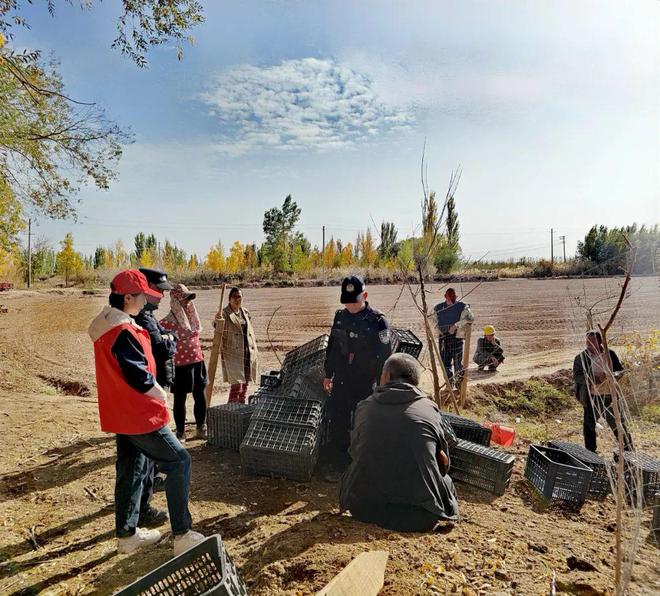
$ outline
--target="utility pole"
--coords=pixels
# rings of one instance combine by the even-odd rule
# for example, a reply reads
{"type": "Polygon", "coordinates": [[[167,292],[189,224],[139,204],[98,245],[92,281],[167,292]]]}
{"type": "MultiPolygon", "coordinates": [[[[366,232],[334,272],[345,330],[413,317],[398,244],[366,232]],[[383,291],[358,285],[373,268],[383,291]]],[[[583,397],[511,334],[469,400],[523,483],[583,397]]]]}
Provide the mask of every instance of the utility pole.
{"type": "Polygon", "coordinates": [[[559,235],[559,239],[562,243],[563,249],[563,261],[565,264],[566,260],[566,255],[565,246],[566,236],[564,235],[560,236],[559,235]]]}
{"type": "Polygon", "coordinates": [[[28,220],[28,269],[27,284],[28,290],[31,286],[32,270],[31,255],[32,257],[31,248],[31,217],[28,220]]]}
{"type": "Polygon", "coordinates": [[[551,264],[554,264],[554,231],[552,227],[551,230],[551,264]]]}

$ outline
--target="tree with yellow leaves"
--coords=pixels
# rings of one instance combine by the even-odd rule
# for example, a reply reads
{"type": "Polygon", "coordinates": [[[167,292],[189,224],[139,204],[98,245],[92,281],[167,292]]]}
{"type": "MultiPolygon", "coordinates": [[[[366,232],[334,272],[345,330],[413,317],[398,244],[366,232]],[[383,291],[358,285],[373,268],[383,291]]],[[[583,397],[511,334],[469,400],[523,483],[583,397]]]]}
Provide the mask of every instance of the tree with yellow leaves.
{"type": "Polygon", "coordinates": [[[244,247],[240,241],[235,241],[230,249],[230,252],[225,265],[227,272],[234,274],[243,270],[244,266],[244,247]]]}
{"type": "Polygon", "coordinates": [[[212,246],[207,255],[205,260],[204,267],[215,273],[221,273],[225,268],[225,259],[223,247],[221,242],[218,242],[217,245],[212,246]]]}
{"type": "Polygon", "coordinates": [[[84,265],[82,257],[74,248],[74,241],[72,233],[67,233],[64,239],[61,243],[62,248],[56,257],[56,270],[59,275],[63,275],[65,279],[65,287],[67,287],[71,276],[81,271],[84,265]]]}

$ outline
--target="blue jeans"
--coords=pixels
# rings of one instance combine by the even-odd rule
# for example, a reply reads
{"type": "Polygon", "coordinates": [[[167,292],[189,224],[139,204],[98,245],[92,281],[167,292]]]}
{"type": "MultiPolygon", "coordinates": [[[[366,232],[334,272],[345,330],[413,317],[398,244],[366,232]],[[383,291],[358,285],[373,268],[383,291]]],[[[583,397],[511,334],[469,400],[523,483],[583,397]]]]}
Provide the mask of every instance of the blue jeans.
{"type": "Polygon", "coordinates": [[[157,464],[160,472],[166,474],[165,489],[172,531],[175,536],[186,533],[192,527],[192,520],[188,508],[191,468],[191,459],[188,453],[167,426],[147,434],[135,435],[116,435],[117,451],[115,497],[116,536],[125,537],[133,535],[138,524],[145,476],[150,470],[148,459],[157,464]]]}

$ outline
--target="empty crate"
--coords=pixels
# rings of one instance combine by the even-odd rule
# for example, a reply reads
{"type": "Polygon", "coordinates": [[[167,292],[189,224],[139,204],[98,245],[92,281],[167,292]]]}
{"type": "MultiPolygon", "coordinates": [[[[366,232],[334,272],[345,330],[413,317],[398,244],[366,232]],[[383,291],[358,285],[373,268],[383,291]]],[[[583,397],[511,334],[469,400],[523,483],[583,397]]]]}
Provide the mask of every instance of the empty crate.
{"type": "Polygon", "coordinates": [[[300,481],[310,481],[318,457],[320,438],[319,428],[301,425],[294,425],[277,422],[254,420],[251,424],[240,448],[241,464],[245,472],[270,476],[280,476],[300,481]]]}
{"type": "Polygon", "coordinates": [[[209,444],[220,447],[238,450],[247,431],[254,408],[252,404],[228,403],[209,408],[207,412],[207,435],[209,444]]]}
{"type": "Polygon", "coordinates": [[[189,550],[176,557],[117,593],[118,596],[141,596],[178,595],[193,596],[213,594],[220,596],[247,596],[247,589],[238,576],[236,569],[225,549],[219,535],[209,537],[189,550]]]}
{"type": "Polygon", "coordinates": [[[501,497],[509,483],[515,459],[513,455],[499,450],[460,439],[451,452],[451,465],[449,473],[452,479],[481,489],[501,497]]]}
{"type": "Polygon", "coordinates": [[[423,344],[411,330],[409,330],[398,328],[391,328],[392,340],[392,352],[407,353],[418,359],[423,347],[423,344]]]}
{"type": "Polygon", "coordinates": [[[289,377],[308,372],[313,369],[323,366],[329,339],[329,335],[322,335],[287,353],[283,362],[281,374],[284,379],[289,377]]]}
{"type": "Polygon", "coordinates": [[[476,422],[470,419],[447,412],[442,411],[442,415],[452,428],[457,438],[485,446],[489,446],[492,432],[491,429],[487,428],[476,422]]]}
{"type": "Polygon", "coordinates": [[[577,444],[564,441],[551,441],[549,446],[563,451],[573,456],[588,467],[593,471],[588,491],[588,496],[598,498],[606,496],[611,492],[611,488],[607,470],[607,465],[604,459],[598,455],[577,444]]]}
{"type": "Polygon", "coordinates": [[[278,370],[274,370],[266,373],[262,373],[260,379],[260,385],[264,387],[275,387],[279,386],[281,382],[280,371],[278,370]]]}
{"type": "Polygon", "coordinates": [[[532,485],[538,492],[546,504],[556,500],[565,502],[577,509],[581,507],[585,500],[590,486],[592,470],[573,456],[561,450],[540,445],[530,445],[525,471],[525,475],[532,485]]]}
{"type": "Polygon", "coordinates": [[[268,421],[292,424],[298,424],[310,426],[317,429],[320,426],[323,414],[323,405],[319,401],[313,400],[289,399],[284,399],[276,397],[266,397],[256,404],[253,415],[254,420],[268,421]]]}
{"type": "Polygon", "coordinates": [[[632,481],[633,474],[641,474],[643,502],[647,507],[654,503],[655,494],[660,492],[660,461],[659,461],[644,453],[640,452],[624,452],[624,466],[626,481],[629,486],[633,486],[632,481]]]}

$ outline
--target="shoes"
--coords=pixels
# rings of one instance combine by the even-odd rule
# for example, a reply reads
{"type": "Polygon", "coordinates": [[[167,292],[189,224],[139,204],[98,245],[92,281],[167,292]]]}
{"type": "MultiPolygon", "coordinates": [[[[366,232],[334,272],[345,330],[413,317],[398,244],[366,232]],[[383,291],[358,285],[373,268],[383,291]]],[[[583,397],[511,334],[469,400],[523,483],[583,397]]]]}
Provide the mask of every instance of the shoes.
{"type": "Polygon", "coordinates": [[[153,488],[154,492],[161,492],[165,490],[165,478],[161,475],[159,474],[154,477],[154,481],[153,488]]]}
{"type": "Polygon", "coordinates": [[[124,554],[133,552],[141,548],[157,543],[161,538],[161,533],[156,529],[151,530],[140,528],[138,527],[132,536],[117,538],[117,548],[118,552],[124,554]]]}
{"type": "Polygon", "coordinates": [[[176,435],[177,439],[182,443],[185,443],[186,441],[186,436],[185,431],[182,432],[176,431],[176,435]]]}
{"type": "Polygon", "coordinates": [[[140,512],[139,520],[138,522],[140,526],[149,527],[157,527],[163,524],[170,518],[166,511],[159,510],[151,506],[147,506],[146,510],[140,512]]]}
{"type": "Polygon", "coordinates": [[[204,426],[198,427],[196,428],[195,437],[197,439],[207,440],[206,428],[205,424],[204,426]]]}
{"type": "Polygon", "coordinates": [[[485,367],[483,366],[485,365],[479,365],[478,368],[479,371],[483,371],[485,367]]]}
{"type": "Polygon", "coordinates": [[[203,541],[206,537],[201,533],[190,530],[184,534],[175,536],[174,539],[174,556],[177,556],[188,550],[203,541]]]}

